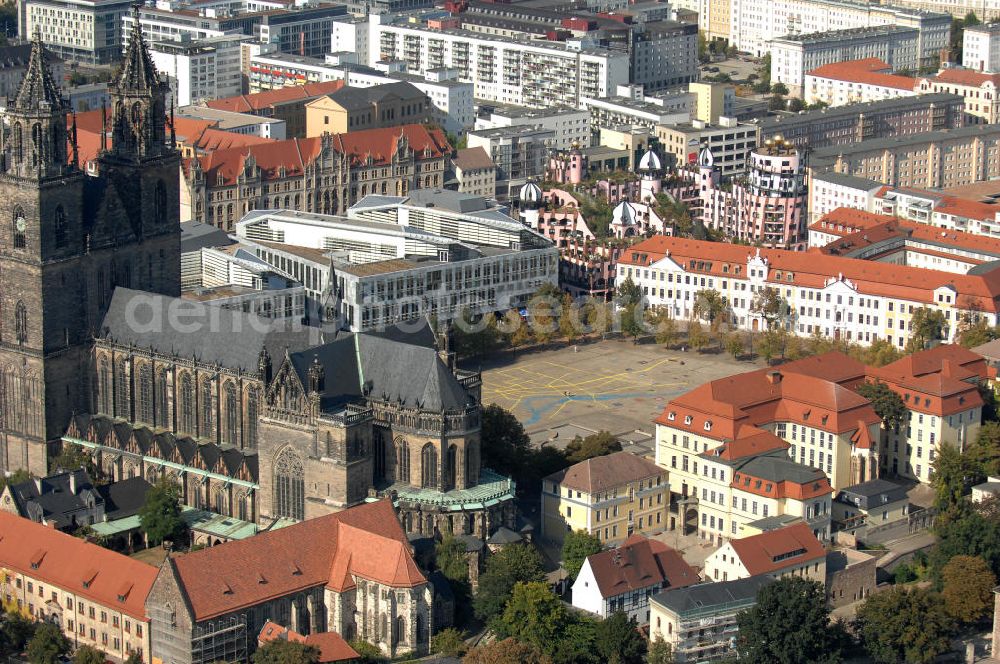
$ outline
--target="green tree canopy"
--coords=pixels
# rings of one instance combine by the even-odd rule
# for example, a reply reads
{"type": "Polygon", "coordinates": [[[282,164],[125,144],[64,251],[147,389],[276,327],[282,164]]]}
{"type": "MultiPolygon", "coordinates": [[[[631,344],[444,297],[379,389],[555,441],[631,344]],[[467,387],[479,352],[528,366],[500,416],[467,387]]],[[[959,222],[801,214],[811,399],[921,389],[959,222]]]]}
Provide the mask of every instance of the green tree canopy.
{"type": "Polygon", "coordinates": [[[489,558],[479,580],[478,591],[474,599],[473,606],[476,616],[484,620],[490,620],[501,615],[516,583],[541,582],[544,578],[541,558],[533,547],[516,545],[502,548],[499,552],[489,558]]]}
{"type": "Polygon", "coordinates": [[[502,615],[503,632],[507,635],[528,643],[534,644],[544,651],[556,643],[567,620],[567,609],[563,602],[550,591],[547,584],[543,582],[516,583],[502,615]]]}
{"type": "Polygon", "coordinates": [[[639,632],[636,620],[627,616],[624,612],[616,611],[602,621],[598,622],[596,629],[596,647],[602,661],[612,664],[644,664],[647,647],[646,641],[639,632]]]}
{"type": "Polygon", "coordinates": [[[675,661],[670,644],[666,642],[658,635],[651,640],[648,647],[647,664],[675,664],[675,661]]]}
{"type": "Polygon", "coordinates": [[[901,397],[886,384],[880,381],[864,382],[857,386],[856,391],[862,396],[870,401],[876,414],[881,418],[887,429],[903,424],[908,419],[908,411],[901,397]]]}
{"type": "Polygon", "coordinates": [[[840,661],[841,642],[830,625],[830,612],[826,604],[826,594],[822,584],[799,577],[786,577],[760,589],[756,606],[737,615],[739,631],[736,642],[736,649],[740,658],[752,662],[767,662],[777,664],[835,663],[840,661]]]}
{"type": "Polygon", "coordinates": [[[894,587],[888,590],[870,595],[858,608],[855,627],[864,648],[877,664],[921,664],[933,661],[937,656],[949,650],[952,625],[940,599],[936,594],[923,589],[894,587]]]}
{"type": "Polygon", "coordinates": [[[504,475],[513,476],[517,475],[523,466],[530,450],[530,439],[524,430],[522,425],[512,413],[496,404],[489,404],[481,410],[481,447],[482,465],[504,475]]]}
{"type": "Polygon", "coordinates": [[[910,323],[911,334],[907,344],[907,351],[912,353],[923,349],[945,338],[945,331],[947,327],[947,322],[942,311],[938,310],[932,310],[926,307],[922,307],[913,312],[910,323]]]}
{"type": "Polygon", "coordinates": [[[582,530],[577,530],[566,533],[562,548],[562,558],[563,566],[571,579],[575,580],[587,557],[601,551],[603,546],[599,538],[582,530]]]}
{"type": "Polygon", "coordinates": [[[642,293],[640,288],[634,282],[631,277],[627,277],[620,285],[617,289],[617,296],[619,300],[619,305],[623,307],[630,305],[635,305],[639,304],[642,298],[642,293]]]}
{"type": "Polygon", "coordinates": [[[964,496],[971,492],[971,487],[981,482],[986,478],[982,468],[973,456],[961,452],[953,445],[943,442],[938,449],[936,457],[932,463],[931,484],[935,491],[935,503],[939,510],[946,511],[955,507],[964,500],[964,496]]]}
{"type": "Polygon", "coordinates": [[[478,646],[470,650],[462,660],[463,664],[553,664],[552,659],[541,651],[537,646],[519,641],[513,638],[508,638],[490,644],[478,646]]]}
{"type": "Polygon", "coordinates": [[[954,508],[939,515],[934,527],[938,540],[929,557],[931,577],[939,584],[943,583],[943,569],[951,559],[960,555],[980,557],[988,563],[990,569],[995,575],[1000,576],[1000,506],[995,498],[975,505],[970,505],[964,502],[954,508]]]}
{"type": "Polygon", "coordinates": [[[451,581],[464,582],[468,581],[469,564],[466,555],[466,548],[464,543],[450,534],[445,534],[442,539],[435,547],[435,564],[445,577],[451,581]]]}
{"type": "Polygon", "coordinates": [[[27,645],[26,654],[30,664],[56,664],[69,653],[71,645],[59,626],[46,622],[39,625],[27,645]]]}
{"type": "Polygon", "coordinates": [[[164,477],[148,491],[145,501],[138,514],[140,521],[140,529],[147,537],[151,544],[158,544],[168,539],[179,541],[185,537],[187,529],[186,524],[181,517],[180,489],[178,485],[164,477]]]}
{"type": "Polygon", "coordinates": [[[979,467],[980,472],[987,476],[994,476],[1000,474],[1000,422],[994,421],[984,421],[980,429],[976,441],[967,448],[966,453],[979,467]]]}
{"type": "Polygon", "coordinates": [[[254,664],[314,664],[319,661],[320,652],[316,647],[297,641],[291,641],[283,639],[276,639],[266,643],[255,651],[253,658],[254,664]]]}
{"type": "Polygon", "coordinates": [[[432,641],[432,652],[448,657],[460,657],[468,650],[465,640],[465,636],[463,632],[454,628],[447,628],[434,635],[432,641]]]}
{"type": "Polygon", "coordinates": [[[33,635],[36,627],[35,623],[31,620],[18,613],[0,613],[0,659],[23,651],[33,635]]]}
{"type": "Polygon", "coordinates": [[[993,589],[997,586],[997,579],[991,570],[987,562],[980,557],[960,555],[952,558],[944,567],[942,571],[943,588],[942,595],[946,610],[951,617],[960,622],[967,623],[974,623],[992,614],[994,599],[993,589]]]}
{"type": "Polygon", "coordinates": [[[785,299],[780,295],[780,291],[772,287],[765,287],[754,295],[752,299],[750,308],[751,312],[762,317],[770,327],[782,320],[788,315],[788,305],[785,299]]]}
{"type": "Polygon", "coordinates": [[[708,322],[710,327],[714,330],[718,330],[719,326],[725,322],[726,314],[728,310],[728,305],[724,297],[717,291],[713,289],[702,289],[695,294],[693,309],[693,314],[697,317],[708,322]]]}
{"type": "Polygon", "coordinates": [[[23,469],[18,469],[12,473],[9,477],[5,476],[0,473],[0,492],[8,485],[18,485],[31,479],[30,473],[23,469]]]}
{"type": "Polygon", "coordinates": [[[104,653],[94,647],[87,645],[82,645],[77,649],[72,658],[73,664],[105,664],[107,659],[104,653]]]}
{"type": "Polygon", "coordinates": [[[567,444],[565,451],[567,463],[573,464],[593,458],[623,450],[621,444],[617,437],[607,431],[601,431],[589,435],[584,438],[577,436],[567,444]]]}

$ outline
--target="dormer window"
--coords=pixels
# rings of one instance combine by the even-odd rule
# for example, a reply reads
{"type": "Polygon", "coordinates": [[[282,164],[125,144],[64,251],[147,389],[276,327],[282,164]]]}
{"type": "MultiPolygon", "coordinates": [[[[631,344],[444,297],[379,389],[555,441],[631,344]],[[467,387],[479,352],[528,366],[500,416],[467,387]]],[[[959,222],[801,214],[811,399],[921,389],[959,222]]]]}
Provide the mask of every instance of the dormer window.
{"type": "Polygon", "coordinates": [[[710,420],[706,420],[704,424],[704,430],[707,431],[711,431],[712,427],[712,423],[710,420]]]}
{"type": "Polygon", "coordinates": [[[676,418],[676,413],[672,411],[668,413],[668,420],[673,422],[676,418]]]}
{"type": "Polygon", "coordinates": [[[684,424],[689,426],[692,422],[692,416],[688,415],[686,415],[684,419],[684,424]]]}

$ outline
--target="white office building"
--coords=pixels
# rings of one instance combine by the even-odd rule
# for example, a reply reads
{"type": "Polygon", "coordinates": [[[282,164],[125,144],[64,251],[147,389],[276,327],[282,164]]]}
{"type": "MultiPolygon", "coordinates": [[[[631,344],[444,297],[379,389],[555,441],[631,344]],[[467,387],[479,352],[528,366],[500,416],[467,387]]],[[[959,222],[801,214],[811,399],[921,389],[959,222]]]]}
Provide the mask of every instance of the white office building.
{"type": "Polygon", "coordinates": [[[918,70],[921,56],[919,49],[920,32],[913,28],[888,25],[800,35],[788,35],[771,40],[770,45],[772,64],[771,81],[786,84],[792,94],[798,95],[802,91],[806,75],[817,68],[829,64],[873,58],[883,61],[894,70],[918,70]]]}
{"type": "Polygon", "coordinates": [[[1000,73],[1000,22],[990,24],[968,27],[963,30],[963,54],[962,63],[963,67],[985,73],[1000,73]]]}
{"type": "Polygon", "coordinates": [[[343,328],[360,332],[433,315],[442,321],[451,320],[466,311],[478,315],[520,307],[541,285],[558,283],[558,250],[547,240],[507,215],[504,210],[480,197],[440,190],[421,190],[408,197],[368,196],[348,211],[348,218],[289,211],[258,210],[248,213],[237,226],[236,235],[259,259],[304,284],[308,297],[321,307],[325,321],[338,321],[343,328]]]}
{"type": "Polygon", "coordinates": [[[917,29],[919,33],[917,49],[921,64],[933,64],[949,43],[952,16],[884,5],[855,2],[848,0],[740,0],[731,4],[730,43],[759,57],[771,51],[772,40],[791,35],[800,35],[888,25],[917,29]]]}
{"type": "Polygon", "coordinates": [[[811,224],[836,209],[844,207],[860,210],[873,211],[878,192],[886,187],[883,184],[870,179],[834,172],[813,174],[809,188],[808,223],[811,224]]]}
{"type": "MultiPolygon", "coordinates": [[[[429,70],[445,67],[459,70],[459,80],[474,83],[473,94],[478,99],[538,108],[554,106],[579,106],[583,97],[600,98],[612,94],[616,84],[628,82],[630,66],[627,52],[596,48],[585,48],[578,42],[557,42],[538,40],[517,40],[454,28],[444,31],[431,28],[420,14],[370,17],[369,66],[383,60],[406,61],[408,71],[423,75],[429,70]]],[[[441,12],[432,13],[427,17],[440,16],[441,12]]]]}
{"type": "Polygon", "coordinates": [[[121,58],[122,17],[128,14],[132,0],[21,0],[17,3],[19,35],[29,37],[38,30],[48,50],[65,60],[90,65],[110,64],[121,58]]]}
{"type": "Polygon", "coordinates": [[[241,63],[241,45],[252,38],[239,34],[234,34],[192,41],[186,37],[173,41],[154,42],[150,45],[149,52],[160,74],[168,77],[172,97],[175,106],[183,106],[241,94],[243,90],[241,63]]]}
{"type": "Polygon", "coordinates": [[[553,107],[545,109],[534,109],[504,105],[481,104],[479,113],[475,121],[475,130],[482,130],[516,126],[533,126],[554,132],[552,143],[554,148],[562,150],[569,149],[575,145],[587,148],[591,142],[590,111],[566,107],[553,107]]]}

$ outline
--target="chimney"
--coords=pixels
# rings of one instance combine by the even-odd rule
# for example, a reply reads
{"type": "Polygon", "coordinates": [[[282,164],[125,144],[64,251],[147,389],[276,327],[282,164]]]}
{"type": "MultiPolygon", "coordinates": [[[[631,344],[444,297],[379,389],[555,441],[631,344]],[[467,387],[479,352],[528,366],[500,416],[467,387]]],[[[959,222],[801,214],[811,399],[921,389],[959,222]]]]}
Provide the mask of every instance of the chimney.
{"type": "Polygon", "coordinates": [[[69,486],[71,495],[77,495],[77,482],[76,471],[69,472],[69,486]]]}
{"type": "Polygon", "coordinates": [[[782,378],[782,374],[777,370],[773,370],[767,373],[767,379],[770,384],[775,385],[780,383],[782,378]]]}
{"type": "Polygon", "coordinates": [[[37,477],[33,479],[38,493],[40,496],[42,492],[42,479],[37,477]]]}

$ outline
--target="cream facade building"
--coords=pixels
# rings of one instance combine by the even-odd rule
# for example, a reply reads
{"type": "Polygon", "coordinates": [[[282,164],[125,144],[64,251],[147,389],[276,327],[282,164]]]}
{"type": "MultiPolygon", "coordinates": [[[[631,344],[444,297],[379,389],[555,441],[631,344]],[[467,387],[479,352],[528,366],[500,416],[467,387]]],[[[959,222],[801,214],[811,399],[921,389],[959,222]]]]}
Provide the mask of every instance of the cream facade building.
{"type": "Polygon", "coordinates": [[[815,581],[825,585],[826,575],[826,551],[822,544],[813,536],[806,524],[795,524],[749,537],[729,541],[706,558],[704,563],[703,576],[710,581],[729,581],[768,574],[779,579],[788,576],[797,576],[815,581]]]}
{"type": "Polygon", "coordinates": [[[670,497],[666,471],[647,459],[623,451],[584,461],[545,478],[542,483],[542,496],[541,533],[544,539],[561,544],[567,532],[581,530],[598,537],[606,545],[622,542],[635,533],[649,535],[665,530],[667,513],[670,497]]]}

